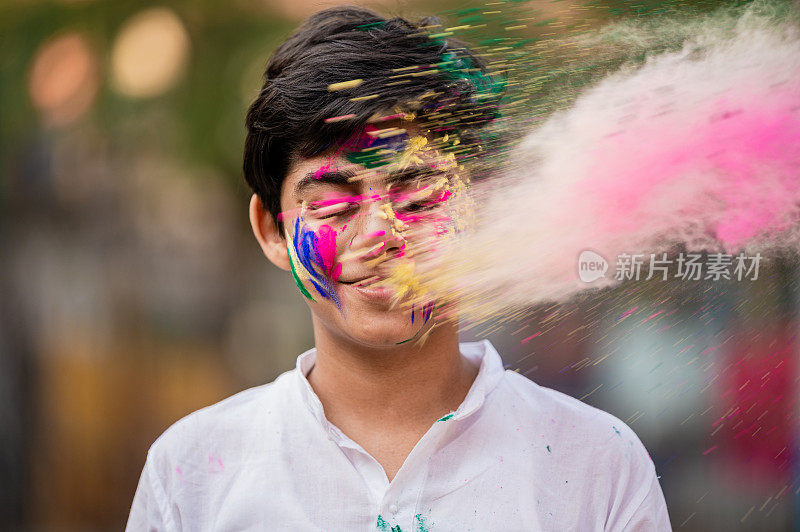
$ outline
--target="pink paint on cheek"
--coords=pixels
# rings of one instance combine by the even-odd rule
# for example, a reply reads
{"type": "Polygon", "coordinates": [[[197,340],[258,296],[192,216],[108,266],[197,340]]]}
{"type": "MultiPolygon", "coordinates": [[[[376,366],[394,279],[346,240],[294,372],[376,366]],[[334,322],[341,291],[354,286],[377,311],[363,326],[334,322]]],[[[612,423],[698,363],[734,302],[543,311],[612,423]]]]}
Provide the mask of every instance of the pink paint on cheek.
{"type": "Polygon", "coordinates": [[[372,238],[384,236],[387,233],[383,230],[379,230],[369,234],[365,235],[368,238],[372,238]]]}
{"type": "Polygon", "coordinates": [[[292,217],[297,215],[301,215],[302,209],[300,208],[293,209],[288,209],[283,211],[278,214],[277,221],[285,221],[292,217]]]}
{"type": "Polygon", "coordinates": [[[325,273],[332,281],[336,282],[341,275],[342,267],[341,263],[336,263],[336,241],[337,233],[330,225],[323,225],[316,232],[318,238],[316,245],[318,254],[322,261],[322,265],[325,273]]]}

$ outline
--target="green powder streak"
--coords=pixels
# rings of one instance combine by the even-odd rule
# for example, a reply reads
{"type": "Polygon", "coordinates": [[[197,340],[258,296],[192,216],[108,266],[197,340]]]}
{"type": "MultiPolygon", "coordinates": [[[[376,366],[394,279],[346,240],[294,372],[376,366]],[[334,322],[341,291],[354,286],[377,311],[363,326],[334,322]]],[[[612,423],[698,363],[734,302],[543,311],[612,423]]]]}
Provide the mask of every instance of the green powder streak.
{"type": "Polygon", "coordinates": [[[314,303],[315,300],[302,283],[297,273],[293,262],[291,253],[289,252],[288,256],[290,264],[292,276],[297,286],[303,295],[314,303]]]}

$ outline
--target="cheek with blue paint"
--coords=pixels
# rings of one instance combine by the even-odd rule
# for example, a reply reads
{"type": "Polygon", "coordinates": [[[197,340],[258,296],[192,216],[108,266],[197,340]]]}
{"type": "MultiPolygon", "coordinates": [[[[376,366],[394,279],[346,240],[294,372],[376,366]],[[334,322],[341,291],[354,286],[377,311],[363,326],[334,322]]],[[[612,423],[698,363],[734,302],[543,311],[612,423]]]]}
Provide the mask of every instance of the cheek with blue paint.
{"type": "MultiPolygon", "coordinates": [[[[342,266],[336,259],[336,247],[337,231],[328,225],[323,225],[316,230],[311,229],[302,219],[302,217],[298,217],[295,221],[292,243],[294,254],[317,294],[324,299],[331,300],[341,311],[341,303],[336,290],[336,282],[341,274],[342,266]]],[[[306,290],[297,273],[297,267],[292,263],[292,271],[296,282],[302,293],[310,299],[314,300],[313,296],[306,290]]]]}
{"type": "MultiPolygon", "coordinates": [[[[316,301],[315,296],[330,300],[342,311],[342,305],[336,287],[342,268],[341,263],[337,262],[337,231],[328,225],[323,225],[314,231],[300,216],[295,221],[292,242],[293,251],[290,255],[290,261],[295,282],[303,295],[312,301],[316,301]],[[302,271],[313,287],[314,295],[307,289],[298,274],[298,270],[302,271]],[[295,259],[299,263],[297,268],[294,263],[295,259]]],[[[397,343],[397,345],[424,338],[425,325],[431,320],[435,307],[435,301],[429,301],[420,306],[412,304],[410,311],[410,321],[417,329],[413,336],[397,343]]]]}

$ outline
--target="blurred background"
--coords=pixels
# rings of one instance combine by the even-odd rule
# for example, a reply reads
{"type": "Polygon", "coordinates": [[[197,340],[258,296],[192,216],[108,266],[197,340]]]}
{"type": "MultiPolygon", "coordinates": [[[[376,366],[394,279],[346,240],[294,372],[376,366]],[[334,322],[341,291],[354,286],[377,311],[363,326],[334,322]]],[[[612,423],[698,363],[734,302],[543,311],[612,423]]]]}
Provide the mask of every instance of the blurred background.
{"type": "MultiPolygon", "coordinates": [[[[148,446],[177,419],[245,388],[268,382],[293,367],[296,355],[313,345],[308,310],[288,276],[267,263],[252,236],[247,218],[248,191],[240,174],[245,110],[257,92],[268,54],[306,15],[337,2],[309,0],[189,0],[169,2],[81,0],[11,0],[0,6],[0,421],[0,528],[16,530],[117,530],[123,528],[148,446]]],[[[797,353],[798,263],[790,254],[763,261],[757,282],[640,281],[566,304],[538,306],[503,324],[466,328],[464,339],[491,338],[510,369],[614,413],[638,432],[657,466],[675,530],[798,530],[797,353]]],[[[538,17],[595,27],[612,18],[655,16],[665,6],[706,10],[724,2],[531,1],[523,5],[538,17]]],[[[385,1],[361,4],[408,16],[473,9],[484,4],[450,0],[385,1]]],[[[524,28],[530,35],[560,31],[562,24],[524,28]]]]}

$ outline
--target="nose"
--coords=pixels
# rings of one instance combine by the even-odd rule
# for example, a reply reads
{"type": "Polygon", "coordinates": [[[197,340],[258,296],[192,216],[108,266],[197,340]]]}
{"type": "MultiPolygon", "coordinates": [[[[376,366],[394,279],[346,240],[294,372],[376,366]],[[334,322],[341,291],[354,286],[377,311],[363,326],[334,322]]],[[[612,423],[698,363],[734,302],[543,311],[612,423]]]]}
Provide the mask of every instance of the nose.
{"type": "Polygon", "coordinates": [[[377,195],[370,198],[366,203],[366,212],[360,215],[357,225],[357,233],[350,242],[352,250],[360,252],[365,259],[375,258],[385,253],[389,256],[397,256],[402,254],[405,244],[403,237],[399,235],[395,229],[398,221],[394,215],[390,204],[377,195]]]}

